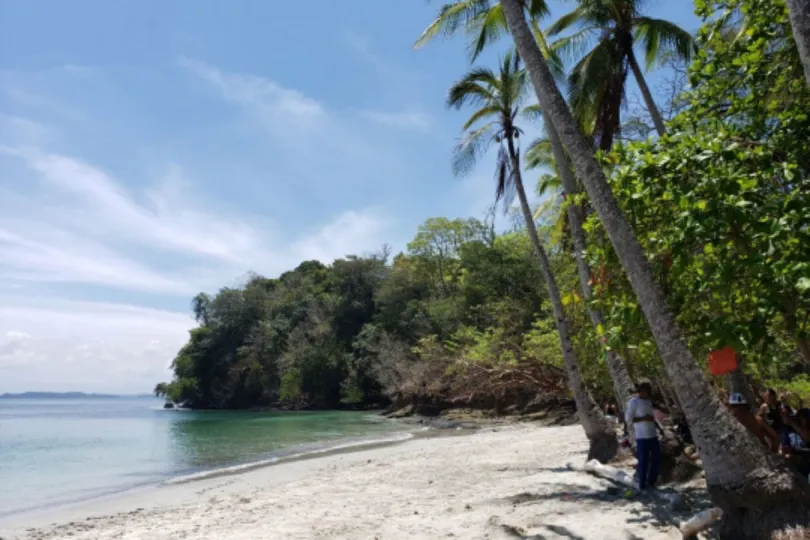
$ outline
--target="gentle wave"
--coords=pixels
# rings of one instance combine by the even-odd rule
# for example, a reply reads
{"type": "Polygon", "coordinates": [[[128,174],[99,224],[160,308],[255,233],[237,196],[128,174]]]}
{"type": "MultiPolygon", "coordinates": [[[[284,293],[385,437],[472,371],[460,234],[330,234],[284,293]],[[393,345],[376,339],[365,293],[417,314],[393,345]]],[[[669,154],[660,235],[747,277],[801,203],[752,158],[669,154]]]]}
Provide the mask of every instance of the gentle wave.
{"type": "MultiPolygon", "coordinates": [[[[304,458],[309,458],[336,451],[348,449],[359,449],[366,446],[373,446],[381,444],[405,442],[415,436],[413,432],[407,432],[388,437],[381,437],[370,439],[356,440],[338,444],[325,446],[317,449],[278,456],[243,464],[217,468],[172,478],[161,483],[161,485],[172,485],[186,483],[226,475],[231,475],[288,461],[304,458]]],[[[427,430],[427,427],[417,431],[427,430]]]]}

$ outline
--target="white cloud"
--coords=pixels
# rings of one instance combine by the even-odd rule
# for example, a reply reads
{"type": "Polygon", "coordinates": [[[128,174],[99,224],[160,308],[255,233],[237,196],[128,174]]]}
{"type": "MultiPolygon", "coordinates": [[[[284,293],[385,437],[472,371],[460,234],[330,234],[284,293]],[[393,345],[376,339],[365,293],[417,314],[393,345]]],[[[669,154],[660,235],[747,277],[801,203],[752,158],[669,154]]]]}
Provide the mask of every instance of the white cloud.
{"type": "Polygon", "coordinates": [[[244,254],[255,246],[256,240],[253,230],[241,223],[226,220],[179,205],[176,197],[170,199],[169,195],[184,195],[177,181],[178,169],[172,168],[166,182],[149,191],[151,206],[140,204],[134,200],[132,195],[103,171],[85,162],[70,157],[42,152],[38,150],[0,147],[0,151],[21,158],[30,168],[39,173],[39,178],[60,192],[75,198],[77,203],[82,206],[82,219],[90,225],[88,218],[95,217],[113,226],[102,231],[106,234],[123,235],[141,243],[234,261],[243,260],[244,254]]]}
{"type": "Polygon", "coordinates": [[[302,260],[315,259],[323,261],[335,258],[335,253],[339,257],[351,254],[361,254],[362,252],[382,247],[382,239],[380,232],[385,230],[390,222],[371,212],[360,213],[349,211],[340,215],[334,221],[322,228],[315,234],[297,241],[292,247],[291,253],[294,257],[302,260]],[[357,246],[365,246],[359,253],[357,246]]]}
{"type": "Polygon", "coordinates": [[[181,57],[178,62],[180,66],[209,83],[219,91],[224,99],[250,109],[258,114],[270,125],[277,125],[279,129],[312,124],[325,118],[326,113],[322,105],[316,100],[310,98],[296,90],[286,88],[275,82],[255,75],[226,73],[202,61],[181,57]]]}
{"type": "Polygon", "coordinates": [[[32,149],[0,147],[0,153],[23,162],[32,170],[40,188],[25,194],[6,191],[0,199],[0,277],[10,283],[79,283],[184,296],[224,285],[250,271],[272,276],[292,268],[304,259],[315,258],[327,262],[347,254],[378,248],[383,242],[387,222],[371,210],[343,212],[306,234],[288,237],[282,243],[276,231],[248,216],[231,216],[194,204],[190,183],[176,166],[156,186],[140,194],[131,192],[115,179],[97,167],[75,158],[32,149]]]}
{"type": "Polygon", "coordinates": [[[13,222],[0,217],[0,275],[2,279],[23,282],[63,282],[84,283],[158,292],[190,294],[193,290],[184,282],[164,276],[135,261],[128,260],[96,242],[68,232],[35,222],[25,221],[13,222]],[[19,230],[19,234],[4,226],[19,230]]]}
{"type": "Polygon", "coordinates": [[[385,126],[407,130],[412,130],[424,133],[428,131],[430,127],[430,119],[426,114],[415,112],[389,112],[368,110],[360,111],[360,117],[369,121],[385,126]]]}
{"type": "Polygon", "coordinates": [[[155,383],[170,378],[168,368],[177,351],[183,345],[194,322],[188,315],[133,306],[100,303],[59,301],[52,298],[42,299],[3,297],[0,303],[0,392],[13,392],[29,390],[118,392],[149,392],[155,383]]]}

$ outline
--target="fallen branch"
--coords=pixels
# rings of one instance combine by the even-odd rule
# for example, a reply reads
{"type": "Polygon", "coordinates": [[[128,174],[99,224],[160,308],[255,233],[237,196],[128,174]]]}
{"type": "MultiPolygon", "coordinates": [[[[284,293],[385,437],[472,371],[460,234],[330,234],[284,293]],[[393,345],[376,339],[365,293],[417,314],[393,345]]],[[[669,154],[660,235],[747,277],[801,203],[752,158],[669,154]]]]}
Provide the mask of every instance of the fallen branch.
{"type": "Polygon", "coordinates": [[[722,518],[722,509],[714,507],[699,513],[681,525],[680,530],[684,539],[692,538],[702,531],[706,529],[714,523],[722,518]]]}
{"type": "MultiPolygon", "coordinates": [[[[578,466],[572,463],[568,463],[567,467],[571,470],[582,471],[610,481],[632,490],[634,494],[640,492],[637,487],[632,474],[612,466],[603,464],[596,460],[591,460],[583,466],[578,466]]],[[[673,506],[677,505],[682,498],[677,494],[665,493],[657,490],[651,490],[643,492],[653,498],[673,506]]]]}

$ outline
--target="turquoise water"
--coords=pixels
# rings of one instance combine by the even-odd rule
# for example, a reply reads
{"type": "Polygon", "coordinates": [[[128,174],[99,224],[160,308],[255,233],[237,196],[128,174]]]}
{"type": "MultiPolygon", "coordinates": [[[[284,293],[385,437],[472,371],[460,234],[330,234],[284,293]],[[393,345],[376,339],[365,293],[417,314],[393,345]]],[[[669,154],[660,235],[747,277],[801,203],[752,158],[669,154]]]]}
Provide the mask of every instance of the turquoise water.
{"type": "Polygon", "coordinates": [[[279,456],[311,452],[360,441],[386,439],[402,434],[402,427],[368,413],[337,412],[268,413],[162,410],[162,402],[146,398],[111,399],[0,399],[0,519],[16,514],[82,501],[205,471],[255,462],[279,456]]]}

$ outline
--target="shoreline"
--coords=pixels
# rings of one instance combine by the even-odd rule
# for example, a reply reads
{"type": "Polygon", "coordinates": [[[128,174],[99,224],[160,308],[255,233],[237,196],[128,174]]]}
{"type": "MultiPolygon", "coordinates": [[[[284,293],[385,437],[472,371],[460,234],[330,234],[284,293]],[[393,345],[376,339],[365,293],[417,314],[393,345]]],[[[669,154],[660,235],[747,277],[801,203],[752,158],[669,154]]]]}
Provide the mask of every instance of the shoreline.
{"type": "Polygon", "coordinates": [[[399,442],[339,449],[312,457],[300,457],[247,470],[156,487],[39,516],[0,521],[0,535],[4,540],[107,539],[202,539],[309,538],[339,539],[360,538],[521,538],[507,531],[519,530],[551,539],[569,538],[558,532],[564,530],[585,539],[616,540],[636,537],[654,540],[681,538],[673,524],[657,523],[643,503],[612,494],[610,483],[565,468],[568,462],[583,462],[587,445],[581,427],[542,427],[530,424],[516,424],[473,431],[461,430],[433,431],[399,442]]]}
{"type": "Polygon", "coordinates": [[[7,523],[35,523],[64,514],[71,514],[77,510],[89,509],[98,505],[102,506],[111,501],[123,500],[169,487],[200,482],[206,480],[249,473],[258,469],[359,451],[370,450],[403,443],[418,437],[440,436],[439,432],[434,432],[428,426],[408,425],[403,423],[400,431],[363,437],[322,441],[323,444],[313,444],[286,448],[275,454],[271,453],[268,457],[246,462],[214,467],[186,473],[180,473],[159,479],[134,484],[124,487],[112,487],[84,497],[78,496],[74,499],[64,499],[55,501],[47,506],[43,505],[27,508],[8,514],[0,514],[0,540],[5,540],[3,535],[9,527],[7,523]]]}

